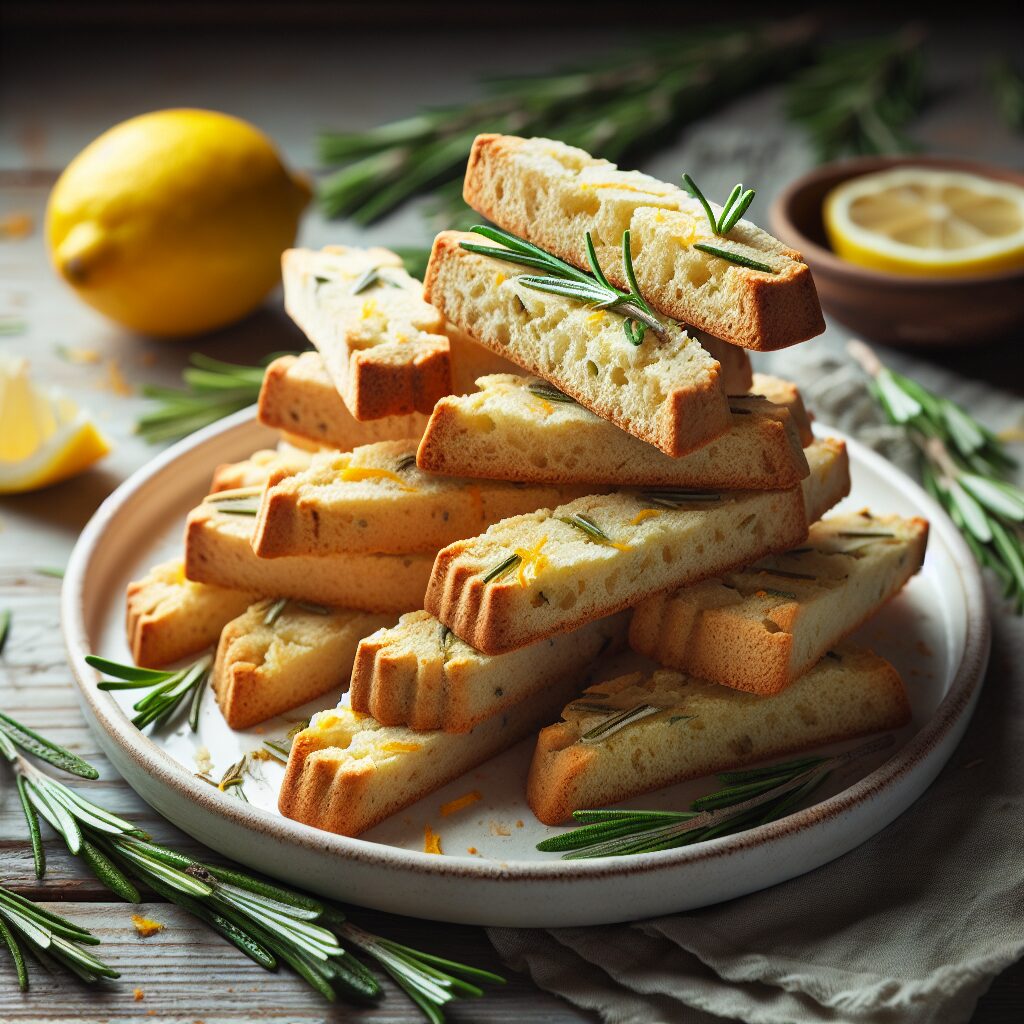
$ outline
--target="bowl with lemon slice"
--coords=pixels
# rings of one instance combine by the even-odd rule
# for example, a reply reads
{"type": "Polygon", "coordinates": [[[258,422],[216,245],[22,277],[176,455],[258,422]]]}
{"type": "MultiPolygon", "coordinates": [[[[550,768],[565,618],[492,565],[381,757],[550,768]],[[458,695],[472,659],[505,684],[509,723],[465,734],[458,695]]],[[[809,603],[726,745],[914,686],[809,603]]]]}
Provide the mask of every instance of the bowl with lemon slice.
{"type": "Polygon", "coordinates": [[[876,341],[905,346],[956,346],[1000,339],[1024,327],[1024,174],[1005,168],[956,159],[917,156],[862,158],[829,163],[798,179],[778,197],[771,212],[775,234],[801,252],[812,270],[823,308],[844,325],[876,341]]]}

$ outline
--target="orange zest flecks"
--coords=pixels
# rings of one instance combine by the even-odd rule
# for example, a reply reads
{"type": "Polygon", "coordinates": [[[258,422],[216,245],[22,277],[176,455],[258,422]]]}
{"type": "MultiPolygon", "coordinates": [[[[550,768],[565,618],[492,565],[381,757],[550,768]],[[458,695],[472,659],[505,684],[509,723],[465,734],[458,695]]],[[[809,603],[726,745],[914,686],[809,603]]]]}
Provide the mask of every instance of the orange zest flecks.
{"type": "Polygon", "coordinates": [[[638,525],[644,521],[651,518],[657,517],[661,515],[660,511],[655,509],[643,509],[632,518],[631,525],[638,525]]]}
{"type": "Polygon", "coordinates": [[[424,852],[428,854],[441,855],[443,854],[440,835],[434,832],[428,823],[424,830],[424,852]]]}
{"type": "Polygon", "coordinates": [[[164,930],[165,926],[157,921],[147,918],[137,914],[132,914],[131,919],[133,924],[140,937],[147,938],[164,930]]]}
{"type": "Polygon", "coordinates": [[[631,545],[620,542],[610,541],[606,546],[612,547],[612,548],[621,552],[627,552],[632,550],[631,545]]]}
{"type": "Polygon", "coordinates": [[[545,416],[551,415],[554,411],[553,405],[544,399],[534,396],[530,404],[533,409],[545,416]]]}
{"type": "Polygon", "coordinates": [[[549,564],[547,557],[541,553],[548,539],[545,534],[533,548],[516,548],[515,553],[520,559],[517,576],[520,587],[524,588],[537,579],[540,574],[549,564]]]}
{"type": "Polygon", "coordinates": [[[478,789],[465,794],[442,805],[439,811],[444,818],[460,811],[480,800],[482,796],[478,789]]]}
{"type": "Polygon", "coordinates": [[[501,271],[495,273],[495,277],[494,280],[495,286],[499,286],[507,280],[507,275],[501,271]]]}
{"type": "Polygon", "coordinates": [[[421,749],[421,744],[398,741],[391,741],[382,745],[381,750],[386,753],[409,753],[417,751],[421,749]]]}
{"type": "Polygon", "coordinates": [[[361,311],[361,318],[364,320],[368,319],[375,315],[377,311],[377,302],[373,299],[368,299],[362,304],[361,311]]]}
{"type": "Polygon", "coordinates": [[[409,484],[393,471],[374,467],[352,466],[346,466],[340,473],[340,480],[348,482],[359,482],[374,479],[381,479],[388,480],[398,485],[402,490],[412,492],[418,489],[409,484]]]}
{"type": "Polygon", "coordinates": [[[602,310],[591,313],[587,318],[588,323],[595,323],[607,320],[608,315],[605,311],[602,310]]]}

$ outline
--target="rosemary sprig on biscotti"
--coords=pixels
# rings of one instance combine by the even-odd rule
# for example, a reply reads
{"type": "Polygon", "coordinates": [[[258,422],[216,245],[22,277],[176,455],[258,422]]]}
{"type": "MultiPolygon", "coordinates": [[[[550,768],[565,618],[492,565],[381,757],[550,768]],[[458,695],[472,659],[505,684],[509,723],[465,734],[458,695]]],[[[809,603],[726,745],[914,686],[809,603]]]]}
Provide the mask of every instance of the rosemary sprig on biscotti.
{"type": "Polygon", "coordinates": [[[944,507],[965,538],[980,564],[993,570],[1003,585],[1004,593],[1019,614],[1024,613],[1024,492],[1008,480],[1009,473],[1017,464],[998,437],[956,403],[925,388],[917,382],[884,366],[870,348],[861,342],[851,341],[847,349],[869,375],[869,388],[890,423],[902,427],[921,453],[923,482],[927,490],[944,507]]]}
{"type": "Polygon", "coordinates": [[[465,250],[542,271],[543,275],[524,275],[517,278],[517,283],[532,289],[565,297],[597,310],[610,310],[623,316],[623,330],[628,341],[635,346],[642,343],[647,329],[664,339],[665,328],[641,294],[635,278],[630,248],[630,231],[624,231],[622,239],[622,255],[624,271],[631,290],[624,291],[610,284],[600,267],[590,232],[585,233],[585,245],[591,273],[583,271],[539,247],[503,230],[482,225],[475,225],[470,230],[504,247],[498,248],[462,242],[461,247],[465,250]]]}
{"type": "MultiPolygon", "coordinates": [[[[222,866],[200,861],[153,842],[130,822],[103,809],[27,761],[24,751],[83,777],[97,779],[98,772],[81,759],[6,716],[0,714],[0,753],[14,770],[34,850],[38,841],[40,815],[57,831],[69,853],[79,857],[103,884],[125,901],[140,903],[139,882],[202,921],[263,968],[273,971],[285,962],[328,1001],[340,997],[359,1003],[378,998],[382,992],[376,977],[338,939],[366,954],[404,989],[430,1022],[443,1022],[443,1006],[452,1000],[484,994],[475,982],[504,984],[500,976],[406,947],[355,927],[340,908],[299,891],[274,883],[232,865],[222,866]]],[[[118,975],[78,947],[92,939],[88,932],[0,888],[0,937],[14,958],[24,988],[27,978],[18,940],[11,941],[5,921],[19,928],[45,952],[55,954],[64,965],[87,981],[118,975]]],[[[40,853],[36,860],[36,877],[43,877],[46,865],[40,853]]]]}
{"type": "Polygon", "coordinates": [[[564,859],[587,859],[596,857],[633,855],[671,849],[746,830],[784,817],[802,803],[837,767],[881,750],[892,743],[892,735],[873,739],[850,751],[830,757],[808,756],[772,765],[719,773],[720,789],[696,800],[688,811],[602,810],[578,810],[572,815],[581,826],[543,841],[536,846],[541,852],[562,852],[564,859]]]}
{"type": "Polygon", "coordinates": [[[146,688],[150,691],[132,707],[137,712],[131,723],[141,730],[152,724],[164,726],[188,698],[188,720],[191,731],[196,732],[202,699],[213,660],[211,655],[205,655],[183,669],[168,671],[146,669],[113,661],[89,654],[86,658],[87,663],[118,681],[102,680],[96,685],[102,690],[120,690],[146,688]]]}
{"type": "Polygon", "coordinates": [[[721,213],[717,219],[710,205],[703,193],[689,174],[684,172],[682,176],[684,188],[690,196],[698,200],[705,211],[712,233],[719,236],[726,235],[742,217],[751,204],[756,194],[754,189],[747,189],[740,183],[734,187],[722,209],[721,213]]]}

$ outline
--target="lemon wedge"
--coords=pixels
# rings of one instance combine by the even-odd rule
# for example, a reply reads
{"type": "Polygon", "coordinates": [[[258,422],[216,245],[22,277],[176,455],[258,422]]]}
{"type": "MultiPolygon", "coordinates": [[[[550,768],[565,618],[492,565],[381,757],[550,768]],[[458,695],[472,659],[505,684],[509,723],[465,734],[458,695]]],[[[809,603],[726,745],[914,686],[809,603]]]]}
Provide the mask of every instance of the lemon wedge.
{"type": "Polygon", "coordinates": [[[824,222],[832,248],[844,260],[870,268],[894,273],[933,276],[957,276],[976,275],[1024,267],[1024,190],[1016,185],[965,172],[909,166],[868,174],[848,180],[831,191],[824,201],[824,222]]]}
{"type": "Polygon", "coordinates": [[[86,414],[73,401],[54,389],[41,388],[31,382],[26,359],[8,359],[0,361],[0,493],[19,493],[38,489],[62,481],[88,468],[110,450],[109,445],[86,414]]]}

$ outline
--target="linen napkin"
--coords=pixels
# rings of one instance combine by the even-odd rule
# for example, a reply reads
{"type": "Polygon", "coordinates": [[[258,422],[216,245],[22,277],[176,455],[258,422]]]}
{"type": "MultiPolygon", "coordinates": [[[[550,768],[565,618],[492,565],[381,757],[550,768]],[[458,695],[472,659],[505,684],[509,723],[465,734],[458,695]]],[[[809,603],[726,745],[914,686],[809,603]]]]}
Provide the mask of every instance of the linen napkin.
{"type": "MultiPolygon", "coordinates": [[[[1024,623],[1005,608],[989,580],[993,627],[993,656],[976,713],[963,742],[931,788],[907,812],[874,838],[832,863],[782,885],[717,906],[625,925],[545,930],[488,929],[492,943],[509,968],[528,971],[539,986],[597,1014],[608,1024],[646,1024],[683,1021],[693,1024],[738,1020],[750,1024],[957,1024],[967,1020],[994,976],[1024,955],[1024,859],[1020,848],[1024,809],[1024,623]]],[[[906,469],[913,465],[914,453],[899,433],[884,425],[859,373],[843,360],[789,367],[818,416],[866,442],[906,469]]],[[[954,379],[940,375],[927,384],[970,407],[954,379]]],[[[996,391],[985,407],[1020,413],[1020,404],[996,391]]]]}

